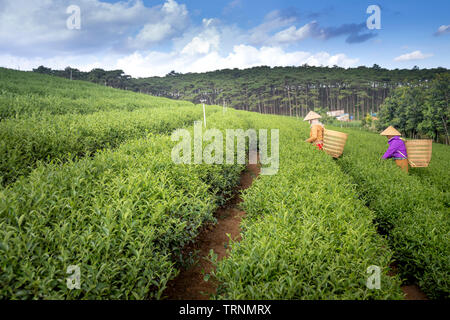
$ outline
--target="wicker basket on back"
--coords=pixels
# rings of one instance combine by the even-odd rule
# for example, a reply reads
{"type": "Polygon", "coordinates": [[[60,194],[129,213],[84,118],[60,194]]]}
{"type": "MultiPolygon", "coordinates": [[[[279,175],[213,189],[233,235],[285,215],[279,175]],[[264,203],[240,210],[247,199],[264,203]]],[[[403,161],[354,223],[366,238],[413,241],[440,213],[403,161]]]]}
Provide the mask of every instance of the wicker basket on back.
{"type": "Polygon", "coordinates": [[[331,156],[335,158],[337,158],[342,155],[346,142],[348,135],[344,133],[336,131],[330,130],[325,129],[324,136],[324,144],[323,149],[331,156]]]}
{"type": "Polygon", "coordinates": [[[432,154],[432,140],[407,140],[405,143],[406,146],[408,159],[411,167],[428,167],[432,154]]]}

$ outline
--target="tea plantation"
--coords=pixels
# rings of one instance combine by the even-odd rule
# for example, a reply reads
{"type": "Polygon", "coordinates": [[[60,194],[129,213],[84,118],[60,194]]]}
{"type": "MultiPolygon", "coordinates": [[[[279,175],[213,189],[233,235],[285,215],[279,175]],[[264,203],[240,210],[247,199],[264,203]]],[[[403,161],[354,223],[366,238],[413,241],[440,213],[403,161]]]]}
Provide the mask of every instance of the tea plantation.
{"type": "MultiPolygon", "coordinates": [[[[170,138],[173,131],[183,128],[194,134],[194,120],[203,121],[202,107],[189,102],[177,101],[114,89],[89,83],[0,68],[0,299],[162,299],[167,285],[189,261],[183,249],[195,240],[205,223],[216,223],[215,213],[234,193],[245,164],[174,164],[171,151],[177,143],[170,138]],[[72,290],[67,284],[68,266],[80,266],[81,278],[80,289],[72,290]]],[[[393,162],[379,160],[387,146],[386,139],[376,134],[348,128],[329,128],[348,133],[349,137],[342,158],[336,160],[303,141],[309,135],[309,125],[297,118],[265,115],[207,105],[207,126],[226,136],[227,129],[279,129],[279,167],[276,174],[259,176],[243,194],[242,208],[246,213],[241,225],[241,240],[229,243],[229,256],[219,261],[211,257],[216,268],[211,276],[219,284],[214,299],[404,299],[401,285],[415,283],[431,299],[448,299],[450,295],[450,228],[449,171],[450,147],[434,144],[430,167],[413,169],[407,174],[399,170],[393,162]],[[376,265],[381,273],[379,290],[367,287],[368,269],[376,265]]]]}

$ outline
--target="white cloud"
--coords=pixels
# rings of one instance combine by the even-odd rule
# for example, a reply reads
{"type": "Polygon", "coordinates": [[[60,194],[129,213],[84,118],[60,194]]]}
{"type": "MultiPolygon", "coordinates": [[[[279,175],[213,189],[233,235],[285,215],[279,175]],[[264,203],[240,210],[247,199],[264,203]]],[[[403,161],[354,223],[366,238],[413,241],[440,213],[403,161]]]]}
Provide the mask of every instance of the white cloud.
{"type": "Polygon", "coordinates": [[[264,22],[248,31],[248,42],[253,45],[258,45],[267,43],[267,40],[271,38],[270,33],[281,29],[293,24],[297,21],[297,16],[287,16],[282,14],[279,10],[275,10],[266,15],[264,22]]]}
{"type": "Polygon", "coordinates": [[[300,41],[305,39],[311,35],[312,29],[316,26],[316,22],[314,21],[307,24],[297,29],[295,26],[292,26],[275,34],[269,41],[272,43],[279,43],[277,44],[290,43],[300,41]]]}
{"type": "Polygon", "coordinates": [[[246,68],[264,65],[273,67],[276,66],[299,66],[306,63],[310,65],[318,66],[322,65],[327,66],[337,65],[343,67],[352,67],[357,65],[359,59],[348,58],[344,53],[333,55],[326,52],[313,53],[301,51],[287,52],[279,47],[266,47],[258,48],[247,45],[236,45],[229,54],[222,55],[214,50],[202,55],[189,55],[176,52],[167,53],[157,52],[152,52],[146,55],[139,53],[135,53],[126,57],[119,59],[116,65],[116,68],[122,69],[127,73],[137,77],[158,76],[163,76],[173,70],[184,73],[191,72],[202,72],[211,71],[228,68],[246,68]]]}
{"type": "MultiPolygon", "coordinates": [[[[10,1],[6,5],[0,0],[0,47],[0,66],[30,70],[42,65],[56,69],[62,69],[69,66],[88,72],[93,68],[120,69],[135,77],[162,76],[173,70],[184,73],[211,71],[226,68],[245,68],[263,65],[270,66],[297,66],[301,64],[349,67],[357,65],[359,59],[347,57],[344,53],[332,54],[325,52],[290,51],[281,45],[294,43],[308,37],[319,37],[320,33],[314,21],[298,28],[294,26],[298,19],[295,13],[274,11],[266,15],[262,23],[250,30],[243,30],[235,25],[228,25],[215,18],[204,18],[199,25],[192,25],[186,6],[174,0],[160,0],[161,4],[150,8],[146,7],[142,0],[130,0],[126,2],[108,3],[97,0],[81,0],[75,1],[81,8],[82,17],[81,30],[75,31],[66,29],[66,8],[73,0],[37,0],[30,2],[23,0],[10,1]],[[156,46],[163,43],[164,49],[156,46]]],[[[239,1],[231,5],[239,6],[239,1]]]]}
{"type": "Polygon", "coordinates": [[[448,33],[450,33],[450,25],[441,25],[438,29],[436,33],[434,34],[437,36],[442,35],[448,33]]]}
{"type": "Polygon", "coordinates": [[[56,69],[62,69],[69,66],[85,71],[89,71],[93,68],[120,69],[135,77],[163,76],[173,70],[184,73],[191,72],[201,72],[212,71],[227,68],[246,68],[263,65],[272,67],[279,66],[299,66],[305,64],[317,66],[330,66],[337,65],[343,67],[352,67],[357,65],[360,59],[348,57],[342,53],[333,55],[326,52],[313,53],[304,51],[297,51],[289,52],[278,46],[264,46],[260,48],[254,46],[243,44],[234,45],[230,50],[222,50],[222,41],[224,34],[214,27],[206,29],[194,36],[190,40],[184,47],[180,47],[169,52],[156,51],[156,50],[145,53],[141,51],[136,51],[131,54],[80,55],[70,56],[65,55],[48,58],[22,58],[9,55],[0,55],[0,66],[15,68],[20,67],[21,70],[30,70],[42,65],[56,69]]]}
{"type": "Polygon", "coordinates": [[[211,19],[207,19],[205,17],[202,21],[204,27],[208,27],[213,24],[216,20],[212,18],[211,19]]]}
{"type": "MultiPolygon", "coordinates": [[[[167,23],[157,23],[155,24],[149,24],[145,25],[143,29],[139,33],[134,40],[139,43],[147,43],[158,42],[167,38],[173,31],[171,25],[167,23]]],[[[132,38],[129,39],[133,40],[132,38]]]]}
{"type": "Polygon", "coordinates": [[[399,57],[394,58],[394,61],[398,61],[398,62],[402,61],[421,60],[431,57],[434,54],[425,54],[420,51],[420,50],[418,50],[416,51],[398,56],[399,57]]]}
{"type": "Polygon", "coordinates": [[[8,1],[0,0],[2,7],[0,11],[0,51],[14,55],[31,57],[60,55],[64,53],[69,55],[108,50],[125,53],[130,53],[137,49],[146,49],[150,46],[170,38],[185,30],[189,25],[189,13],[185,5],[172,0],[161,1],[161,5],[146,7],[142,0],[132,0],[109,3],[98,0],[12,0],[8,1]],[[79,5],[81,12],[81,30],[69,30],[66,26],[66,21],[70,15],[66,13],[66,8],[73,4],[79,5]]]}
{"type": "Polygon", "coordinates": [[[167,0],[157,14],[156,23],[151,23],[145,24],[136,37],[129,37],[128,42],[128,47],[135,49],[142,49],[154,44],[168,39],[185,31],[189,24],[188,10],[184,4],[179,4],[173,0],[167,0]]]}
{"type": "Polygon", "coordinates": [[[218,35],[216,35],[212,38],[207,39],[198,37],[194,37],[190,43],[185,46],[181,52],[183,54],[193,55],[198,54],[206,54],[210,52],[210,49],[214,48],[218,48],[219,39],[218,35]]]}
{"type": "Polygon", "coordinates": [[[376,36],[378,34],[367,32],[365,23],[356,24],[354,23],[331,27],[321,27],[317,21],[312,21],[298,28],[294,25],[297,20],[296,15],[282,15],[277,10],[266,16],[266,21],[250,31],[249,43],[253,45],[282,45],[293,44],[308,38],[312,38],[326,40],[336,37],[345,36],[347,43],[359,43],[364,42],[376,36]]]}
{"type": "Polygon", "coordinates": [[[187,44],[184,47],[181,51],[181,54],[195,55],[196,54],[206,54],[210,52],[210,50],[215,50],[215,51],[219,50],[220,42],[220,34],[215,27],[209,28],[208,27],[213,22],[209,21],[203,24],[207,27],[198,35],[193,37],[191,41],[187,44]]]}

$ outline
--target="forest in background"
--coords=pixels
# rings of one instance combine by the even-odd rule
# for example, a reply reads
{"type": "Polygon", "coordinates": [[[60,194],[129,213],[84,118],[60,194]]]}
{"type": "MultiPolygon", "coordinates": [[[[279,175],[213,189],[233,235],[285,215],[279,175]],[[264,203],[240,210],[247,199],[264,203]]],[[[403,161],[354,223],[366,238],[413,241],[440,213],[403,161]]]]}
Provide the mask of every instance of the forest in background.
{"type": "Polygon", "coordinates": [[[411,138],[431,138],[435,141],[450,144],[449,134],[450,120],[449,95],[450,91],[450,73],[437,74],[434,79],[425,84],[415,83],[408,86],[397,87],[381,106],[379,114],[379,121],[376,121],[375,126],[378,130],[382,130],[391,124],[405,135],[404,136],[411,138]]]}
{"type": "Polygon", "coordinates": [[[301,66],[297,67],[270,67],[264,66],[245,69],[226,69],[203,73],[189,73],[183,74],[173,71],[163,77],[133,78],[120,70],[106,71],[102,69],[94,69],[88,73],[68,67],[64,70],[54,70],[41,66],[33,71],[72,79],[89,81],[111,87],[163,97],[200,103],[204,101],[208,104],[223,105],[237,109],[263,113],[303,117],[311,110],[316,110],[323,114],[327,111],[343,110],[355,120],[366,120],[368,115],[376,114],[380,120],[377,125],[377,129],[386,125],[396,125],[407,137],[429,137],[448,144],[449,113],[448,108],[448,80],[449,70],[445,68],[421,69],[417,68],[388,70],[375,64],[371,67],[362,66],[355,68],[301,66]]]}

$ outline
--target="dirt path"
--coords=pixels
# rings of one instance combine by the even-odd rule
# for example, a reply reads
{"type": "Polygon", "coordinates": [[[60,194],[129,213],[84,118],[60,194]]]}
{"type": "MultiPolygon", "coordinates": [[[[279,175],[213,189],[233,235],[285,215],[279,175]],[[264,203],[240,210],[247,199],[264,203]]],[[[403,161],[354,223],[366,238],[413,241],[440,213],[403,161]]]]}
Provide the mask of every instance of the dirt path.
{"type": "Polygon", "coordinates": [[[210,273],[213,267],[211,263],[206,259],[209,255],[211,248],[217,255],[219,261],[227,256],[227,245],[229,241],[228,233],[233,240],[240,241],[240,224],[245,212],[239,209],[239,205],[242,200],[240,197],[240,191],[249,188],[253,181],[260,173],[260,165],[256,165],[248,164],[246,170],[241,174],[240,183],[233,198],[228,201],[226,205],[216,211],[215,216],[219,222],[216,225],[207,227],[201,232],[192,245],[184,249],[188,252],[198,251],[198,262],[190,268],[186,270],[182,270],[176,278],[169,282],[164,294],[169,300],[208,300],[210,295],[216,293],[217,284],[210,279],[208,282],[204,281],[204,275],[210,273]]]}
{"type": "Polygon", "coordinates": [[[416,285],[402,285],[401,288],[402,290],[405,295],[405,300],[429,300],[425,293],[416,285]]]}
{"type": "MultiPolygon", "coordinates": [[[[409,284],[411,285],[401,285],[401,289],[405,295],[405,300],[429,300],[427,296],[418,286],[414,284],[409,284]]],[[[397,264],[393,263],[390,265],[391,271],[388,275],[392,275],[392,276],[398,273],[398,269],[397,264]]]]}

